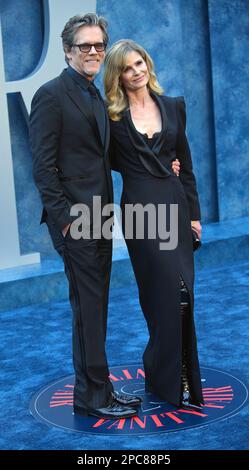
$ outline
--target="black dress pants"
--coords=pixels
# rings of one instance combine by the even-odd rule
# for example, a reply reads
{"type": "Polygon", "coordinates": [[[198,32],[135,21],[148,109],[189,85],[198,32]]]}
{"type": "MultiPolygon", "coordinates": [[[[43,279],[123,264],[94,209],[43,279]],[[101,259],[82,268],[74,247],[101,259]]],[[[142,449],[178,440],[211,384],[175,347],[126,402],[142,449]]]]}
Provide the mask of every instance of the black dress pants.
{"type": "Polygon", "coordinates": [[[109,373],[105,349],[109,288],[111,268],[112,248],[112,241],[103,239],[97,240],[92,239],[88,240],[83,239],[77,240],[72,238],[69,230],[65,238],[49,218],[47,224],[54,246],[63,259],[66,274],[69,284],[69,296],[73,314],[73,361],[75,372],[74,404],[84,408],[98,408],[106,406],[111,400],[111,394],[113,387],[109,379],[109,373]]]}

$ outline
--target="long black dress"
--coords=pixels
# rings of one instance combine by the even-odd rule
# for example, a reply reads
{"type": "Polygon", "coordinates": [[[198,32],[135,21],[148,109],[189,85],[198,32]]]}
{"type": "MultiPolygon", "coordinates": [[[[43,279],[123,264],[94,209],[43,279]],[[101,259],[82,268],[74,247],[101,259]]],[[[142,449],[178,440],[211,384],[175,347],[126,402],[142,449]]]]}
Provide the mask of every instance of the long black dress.
{"type": "Polygon", "coordinates": [[[188,376],[191,386],[191,394],[196,403],[203,403],[193,312],[194,306],[193,286],[194,282],[194,264],[191,225],[190,220],[200,220],[200,210],[195,178],[192,169],[191,155],[185,133],[186,116],[184,97],[172,98],[152,93],[152,97],[160,109],[162,121],[162,131],[154,135],[153,139],[149,139],[137,131],[133,123],[129,109],[125,111],[120,121],[110,121],[111,131],[111,156],[112,168],[121,173],[123,180],[123,190],[121,200],[123,233],[125,224],[125,204],[166,204],[168,213],[169,204],[178,204],[178,244],[175,249],[163,251],[159,249],[159,238],[148,239],[148,227],[145,220],[145,239],[126,239],[127,245],[138,287],[140,304],[146,320],[149,332],[149,341],[144,352],[143,358],[146,380],[146,389],[151,391],[161,398],[176,405],[180,405],[183,344],[187,352],[188,376]],[[181,316],[181,281],[184,281],[190,300],[188,318],[183,331],[183,322],[181,316]],[[181,163],[180,177],[175,176],[171,168],[171,163],[177,156],[181,163]]]}

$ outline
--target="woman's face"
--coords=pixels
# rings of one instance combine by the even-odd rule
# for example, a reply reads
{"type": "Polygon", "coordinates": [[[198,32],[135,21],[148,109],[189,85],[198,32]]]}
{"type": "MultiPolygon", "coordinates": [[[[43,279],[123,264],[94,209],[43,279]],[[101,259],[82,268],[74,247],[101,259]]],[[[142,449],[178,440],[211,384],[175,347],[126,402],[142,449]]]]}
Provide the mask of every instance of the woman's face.
{"type": "Polygon", "coordinates": [[[132,51],[127,54],[126,61],[126,66],[124,70],[120,76],[120,81],[121,83],[127,91],[135,91],[146,86],[149,80],[149,74],[146,62],[139,53],[135,51],[132,51]]]}

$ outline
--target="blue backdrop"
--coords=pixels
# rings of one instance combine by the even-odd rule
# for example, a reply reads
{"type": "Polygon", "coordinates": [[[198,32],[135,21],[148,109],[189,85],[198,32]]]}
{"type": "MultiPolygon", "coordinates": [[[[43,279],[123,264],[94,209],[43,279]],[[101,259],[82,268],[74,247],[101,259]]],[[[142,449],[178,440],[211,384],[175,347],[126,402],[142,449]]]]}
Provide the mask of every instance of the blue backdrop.
{"type": "MultiPolygon", "coordinates": [[[[194,166],[201,202],[203,222],[219,221],[249,215],[248,155],[249,143],[248,96],[249,66],[245,59],[249,49],[249,0],[141,0],[128,0],[123,3],[117,0],[98,0],[97,5],[97,13],[105,16],[109,22],[110,44],[121,38],[129,37],[142,44],[153,57],[159,81],[169,96],[184,95],[187,106],[187,132],[192,152],[194,166]]],[[[45,227],[39,228],[40,201],[32,179],[31,164],[27,127],[17,96],[11,93],[8,97],[16,194],[21,248],[22,254],[40,250],[42,257],[55,256],[45,227]]],[[[26,0],[18,1],[0,0],[0,11],[2,27],[6,80],[16,80],[24,77],[34,69],[40,58],[43,41],[43,2],[39,0],[26,0]]],[[[120,176],[114,173],[116,199],[120,199],[120,176]]]]}

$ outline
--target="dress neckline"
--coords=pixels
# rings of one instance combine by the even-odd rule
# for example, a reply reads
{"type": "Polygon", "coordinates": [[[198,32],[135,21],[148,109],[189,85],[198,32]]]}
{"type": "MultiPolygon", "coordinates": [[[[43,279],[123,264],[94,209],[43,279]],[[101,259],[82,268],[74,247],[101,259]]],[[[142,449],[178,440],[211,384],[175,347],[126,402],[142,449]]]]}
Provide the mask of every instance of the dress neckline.
{"type": "Polygon", "coordinates": [[[160,96],[152,92],[151,91],[151,96],[157,104],[161,114],[162,122],[162,127],[161,131],[153,134],[153,139],[148,138],[137,130],[133,122],[131,117],[131,113],[129,108],[127,108],[124,114],[124,122],[127,127],[128,125],[128,131],[130,136],[134,143],[134,145],[142,149],[142,147],[144,152],[147,147],[147,150],[151,152],[151,154],[158,155],[163,144],[165,140],[168,129],[167,122],[167,116],[163,100],[160,96]]]}
{"type": "Polygon", "coordinates": [[[146,137],[149,140],[154,139],[152,138],[157,137],[162,133],[164,126],[164,118],[162,110],[157,98],[155,96],[152,92],[151,94],[151,98],[153,99],[157,106],[159,110],[161,117],[161,130],[156,132],[151,136],[153,137],[148,137],[148,134],[146,133],[141,133],[136,127],[134,122],[133,121],[130,109],[130,106],[127,110],[127,111],[129,115],[130,121],[135,131],[142,136],[146,137]]]}
{"type": "Polygon", "coordinates": [[[156,138],[162,131],[153,132],[155,133],[150,137],[149,137],[147,133],[142,133],[136,129],[139,134],[144,137],[148,139],[148,140],[152,140],[156,138]]]}

